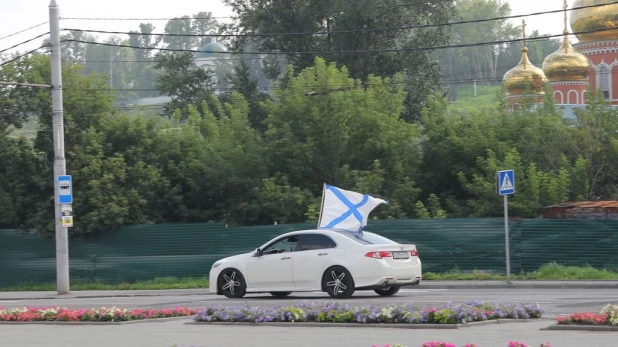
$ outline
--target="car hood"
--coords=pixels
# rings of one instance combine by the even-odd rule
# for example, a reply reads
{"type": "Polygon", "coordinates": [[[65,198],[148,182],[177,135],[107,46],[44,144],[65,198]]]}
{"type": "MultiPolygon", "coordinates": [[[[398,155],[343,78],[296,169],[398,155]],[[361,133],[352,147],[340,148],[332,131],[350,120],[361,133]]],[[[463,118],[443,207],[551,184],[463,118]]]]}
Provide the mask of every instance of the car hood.
{"type": "Polygon", "coordinates": [[[253,252],[249,252],[251,253],[246,253],[238,255],[228,257],[217,260],[215,263],[223,263],[232,262],[238,260],[245,259],[250,257],[253,256],[253,252]]]}

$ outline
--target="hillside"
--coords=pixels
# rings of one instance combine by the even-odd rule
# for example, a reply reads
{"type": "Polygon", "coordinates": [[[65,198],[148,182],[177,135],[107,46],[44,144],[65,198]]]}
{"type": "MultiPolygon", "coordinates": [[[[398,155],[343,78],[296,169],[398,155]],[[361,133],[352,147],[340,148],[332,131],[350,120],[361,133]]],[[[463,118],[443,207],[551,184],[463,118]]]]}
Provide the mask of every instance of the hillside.
{"type": "Polygon", "coordinates": [[[478,111],[482,109],[491,109],[499,106],[498,97],[501,92],[502,87],[499,85],[496,86],[492,85],[477,85],[477,97],[474,96],[474,86],[471,85],[458,86],[457,94],[458,100],[450,103],[448,109],[451,114],[469,113],[474,111],[478,111]]]}

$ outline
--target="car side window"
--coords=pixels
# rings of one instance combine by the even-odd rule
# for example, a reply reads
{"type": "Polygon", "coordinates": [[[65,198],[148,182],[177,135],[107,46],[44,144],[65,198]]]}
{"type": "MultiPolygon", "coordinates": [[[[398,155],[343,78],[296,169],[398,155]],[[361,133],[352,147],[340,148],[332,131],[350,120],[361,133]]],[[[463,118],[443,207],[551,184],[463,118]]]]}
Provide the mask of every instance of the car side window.
{"type": "Polygon", "coordinates": [[[301,235],[297,250],[301,251],[310,250],[316,250],[334,248],[336,247],[336,243],[329,237],[325,235],[317,234],[304,234],[301,235]]]}
{"type": "Polygon", "coordinates": [[[263,249],[262,254],[265,255],[281,253],[290,252],[294,252],[296,249],[300,238],[296,235],[285,237],[276,241],[270,245],[263,249]]]}

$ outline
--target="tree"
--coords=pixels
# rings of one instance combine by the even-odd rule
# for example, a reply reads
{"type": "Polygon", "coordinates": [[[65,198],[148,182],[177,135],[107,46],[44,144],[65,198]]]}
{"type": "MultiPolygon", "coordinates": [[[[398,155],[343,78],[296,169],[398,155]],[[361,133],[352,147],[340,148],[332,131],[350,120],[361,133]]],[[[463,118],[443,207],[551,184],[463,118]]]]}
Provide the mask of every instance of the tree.
{"type": "Polygon", "coordinates": [[[248,119],[249,106],[240,94],[234,93],[228,103],[221,103],[216,96],[212,95],[201,105],[201,111],[192,106],[188,106],[189,116],[185,121],[170,120],[170,124],[155,143],[154,153],[158,155],[156,162],[161,164],[165,176],[169,178],[172,190],[179,193],[175,199],[175,206],[165,213],[171,221],[195,222],[213,220],[226,222],[233,225],[254,223],[265,214],[255,203],[255,197],[252,193],[254,188],[259,186],[266,175],[264,155],[265,147],[258,132],[251,128],[248,119]]]}
{"type": "Polygon", "coordinates": [[[583,161],[579,163],[580,175],[580,182],[584,171],[586,172],[587,182],[582,182],[589,190],[587,196],[591,199],[618,199],[618,186],[614,173],[618,168],[618,110],[610,106],[600,91],[595,92],[589,89],[586,94],[588,103],[585,108],[576,110],[575,117],[569,131],[576,145],[572,147],[575,156],[583,161]]]}
{"type": "Polygon", "coordinates": [[[173,114],[176,109],[182,110],[186,116],[186,107],[190,105],[201,105],[203,100],[205,100],[212,91],[213,85],[213,75],[210,70],[201,68],[195,65],[193,55],[189,53],[173,53],[171,54],[159,54],[155,59],[155,69],[160,70],[158,77],[157,75],[158,88],[161,92],[170,96],[172,100],[166,106],[166,113],[169,115],[173,114]]]}
{"type": "MultiPolygon", "coordinates": [[[[21,128],[28,119],[32,113],[40,111],[45,107],[45,101],[49,96],[49,90],[44,88],[19,86],[0,84],[0,133],[4,133],[10,126],[17,128],[21,128]]],[[[35,53],[32,58],[22,59],[4,66],[0,67],[0,81],[5,81],[23,83],[46,84],[44,78],[34,70],[42,56],[35,53]]]]}
{"type": "MultiPolygon", "coordinates": [[[[486,45],[439,50],[433,55],[438,58],[445,73],[444,80],[450,86],[452,102],[457,99],[457,86],[464,82],[469,83],[475,80],[479,83],[489,83],[498,81],[506,71],[516,65],[521,56],[521,49],[517,55],[517,60],[511,64],[504,59],[503,52],[509,47],[504,45],[486,45]]],[[[500,20],[456,25],[451,30],[452,34],[451,45],[462,45],[492,41],[507,41],[521,36],[521,29],[512,25],[507,17],[511,15],[511,8],[508,3],[501,0],[458,0],[456,2],[457,21],[470,21],[489,18],[505,18],[500,20]]],[[[516,44],[512,47],[521,47],[516,44]]]]}
{"type": "Polygon", "coordinates": [[[191,36],[193,33],[192,22],[189,16],[185,16],[178,18],[174,18],[166,23],[164,32],[167,34],[177,34],[172,36],[164,36],[162,41],[166,44],[166,48],[178,50],[192,50],[197,46],[198,40],[195,36],[191,36]]]}
{"type": "Polygon", "coordinates": [[[249,120],[253,128],[262,131],[267,130],[264,121],[267,116],[264,110],[260,107],[260,103],[264,102],[269,99],[268,94],[261,92],[258,88],[258,79],[253,75],[249,64],[244,60],[242,60],[233,66],[233,72],[227,76],[232,91],[239,93],[249,102],[250,107],[249,120]]]}
{"type": "MultiPolygon", "coordinates": [[[[451,215],[466,216],[473,212],[473,206],[463,203],[469,199],[476,199],[478,193],[466,188],[462,183],[461,177],[475,177],[475,175],[489,175],[484,169],[488,163],[478,164],[478,158],[486,158],[488,149],[492,151],[499,163],[505,159],[510,150],[515,149],[521,157],[521,166],[523,171],[534,162],[536,171],[555,173],[567,168],[576,161],[577,157],[574,151],[576,145],[570,133],[568,123],[556,109],[550,93],[546,95],[545,106],[531,110],[526,109],[513,113],[507,113],[505,109],[495,109],[481,110],[468,115],[448,115],[446,109],[446,99],[437,97],[430,102],[431,107],[425,110],[422,117],[423,133],[423,171],[418,184],[423,187],[422,197],[426,198],[432,193],[437,194],[446,205],[451,215]],[[564,164],[565,156],[569,165],[564,164]]],[[[495,187],[495,182],[485,181],[495,187]]]]}
{"type": "MultiPolygon", "coordinates": [[[[366,82],[370,75],[388,77],[404,72],[410,77],[405,80],[406,90],[411,93],[406,112],[402,111],[402,116],[409,121],[417,117],[425,97],[439,88],[439,66],[429,58],[429,51],[410,50],[394,52],[390,50],[422,47],[427,48],[448,44],[449,32],[448,27],[417,28],[413,30],[381,30],[385,28],[449,22],[454,12],[454,2],[449,0],[418,1],[413,4],[390,0],[365,0],[352,2],[345,0],[293,0],[289,1],[243,0],[225,0],[224,3],[232,8],[238,17],[238,22],[229,30],[236,33],[325,33],[313,35],[291,35],[260,37],[250,37],[258,43],[258,50],[268,52],[288,52],[287,56],[296,73],[313,65],[316,56],[321,57],[328,63],[336,62],[338,67],[346,66],[351,76],[366,82]],[[367,51],[372,53],[352,53],[328,54],[334,51],[344,51],[348,52],[367,51]],[[300,54],[294,52],[318,52],[314,54],[300,54]]],[[[244,41],[239,40],[238,46],[244,41]]]]}
{"type": "Polygon", "coordinates": [[[514,215],[525,218],[537,218],[541,208],[549,205],[566,201],[569,197],[570,177],[570,169],[568,161],[563,157],[564,166],[554,172],[538,170],[534,162],[527,164],[523,162],[517,150],[513,149],[507,153],[504,161],[499,161],[492,150],[487,150],[487,156],[476,160],[480,174],[474,174],[470,181],[463,172],[458,175],[462,185],[471,196],[467,201],[472,210],[471,215],[479,217],[500,216],[502,212],[500,202],[500,197],[496,192],[495,171],[508,168],[520,173],[517,183],[518,194],[514,195],[510,203],[514,215]]]}
{"type": "MultiPolygon", "coordinates": [[[[204,36],[209,36],[207,35],[218,30],[219,24],[217,20],[212,17],[212,12],[200,12],[195,15],[191,25],[192,29],[192,33],[204,36]]],[[[197,44],[201,47],[207,43],[203,39],[197,44]]]]}
{"type": "Polygon", "coordinates": [[[8,132],[0,129],[0,162],[4,163],[0,167],[0,206],[0,228],[13,228],[26,229],[35,225],[33,215],[36,209],[50,200],[50,197],[45,195],[43,178],[39,172],[46,172],[44,162],[37,152],[33,150],[31,142],[23,138],[15,139],[8,136],[8,132]]]}
{"type": "MultiPolygon", "coordinates": [[[[397,201],[395,191],[411,192],[420,156],[420,149],[418,145],[418,126],[399,120],[405,98],[400,75],[392,79],[369,76],[367,89],[363,88],[361,82],[351,78],[346,68],[338,69],[334,63],[327,64],[323,59],[316,58],[315,66],[307,68],[297,75],[290,66],[283,88],[275,92],[275,100],[262,103],[268,112],[266,138],[270,157],[271,176],[282,172],[287,178],[290,186],[309,189],[315,196],[320,196],[324,181],[350,189],[355,187],[365,192],[387,196],[393,202],[384,211],[394,216],[401,216],[403,207],[411,211],[413,206],[402,207],[397,201]]],[[[411,196],[411,206],[417,198],[411,196]]]]}

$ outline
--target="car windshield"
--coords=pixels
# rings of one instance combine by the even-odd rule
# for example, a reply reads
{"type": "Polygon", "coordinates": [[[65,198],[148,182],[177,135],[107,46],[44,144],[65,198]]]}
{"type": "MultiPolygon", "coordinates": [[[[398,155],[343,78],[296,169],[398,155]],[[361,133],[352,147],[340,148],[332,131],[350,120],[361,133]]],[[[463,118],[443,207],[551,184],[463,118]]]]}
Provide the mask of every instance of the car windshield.
{"type": "Polygon", "coordinates": [[[362,244],[368,245],[371,244],[397,244],[397,242],[391,240],[376,234],[369,232],[354,233],[342,231],[337,232],[362,244]]]}

